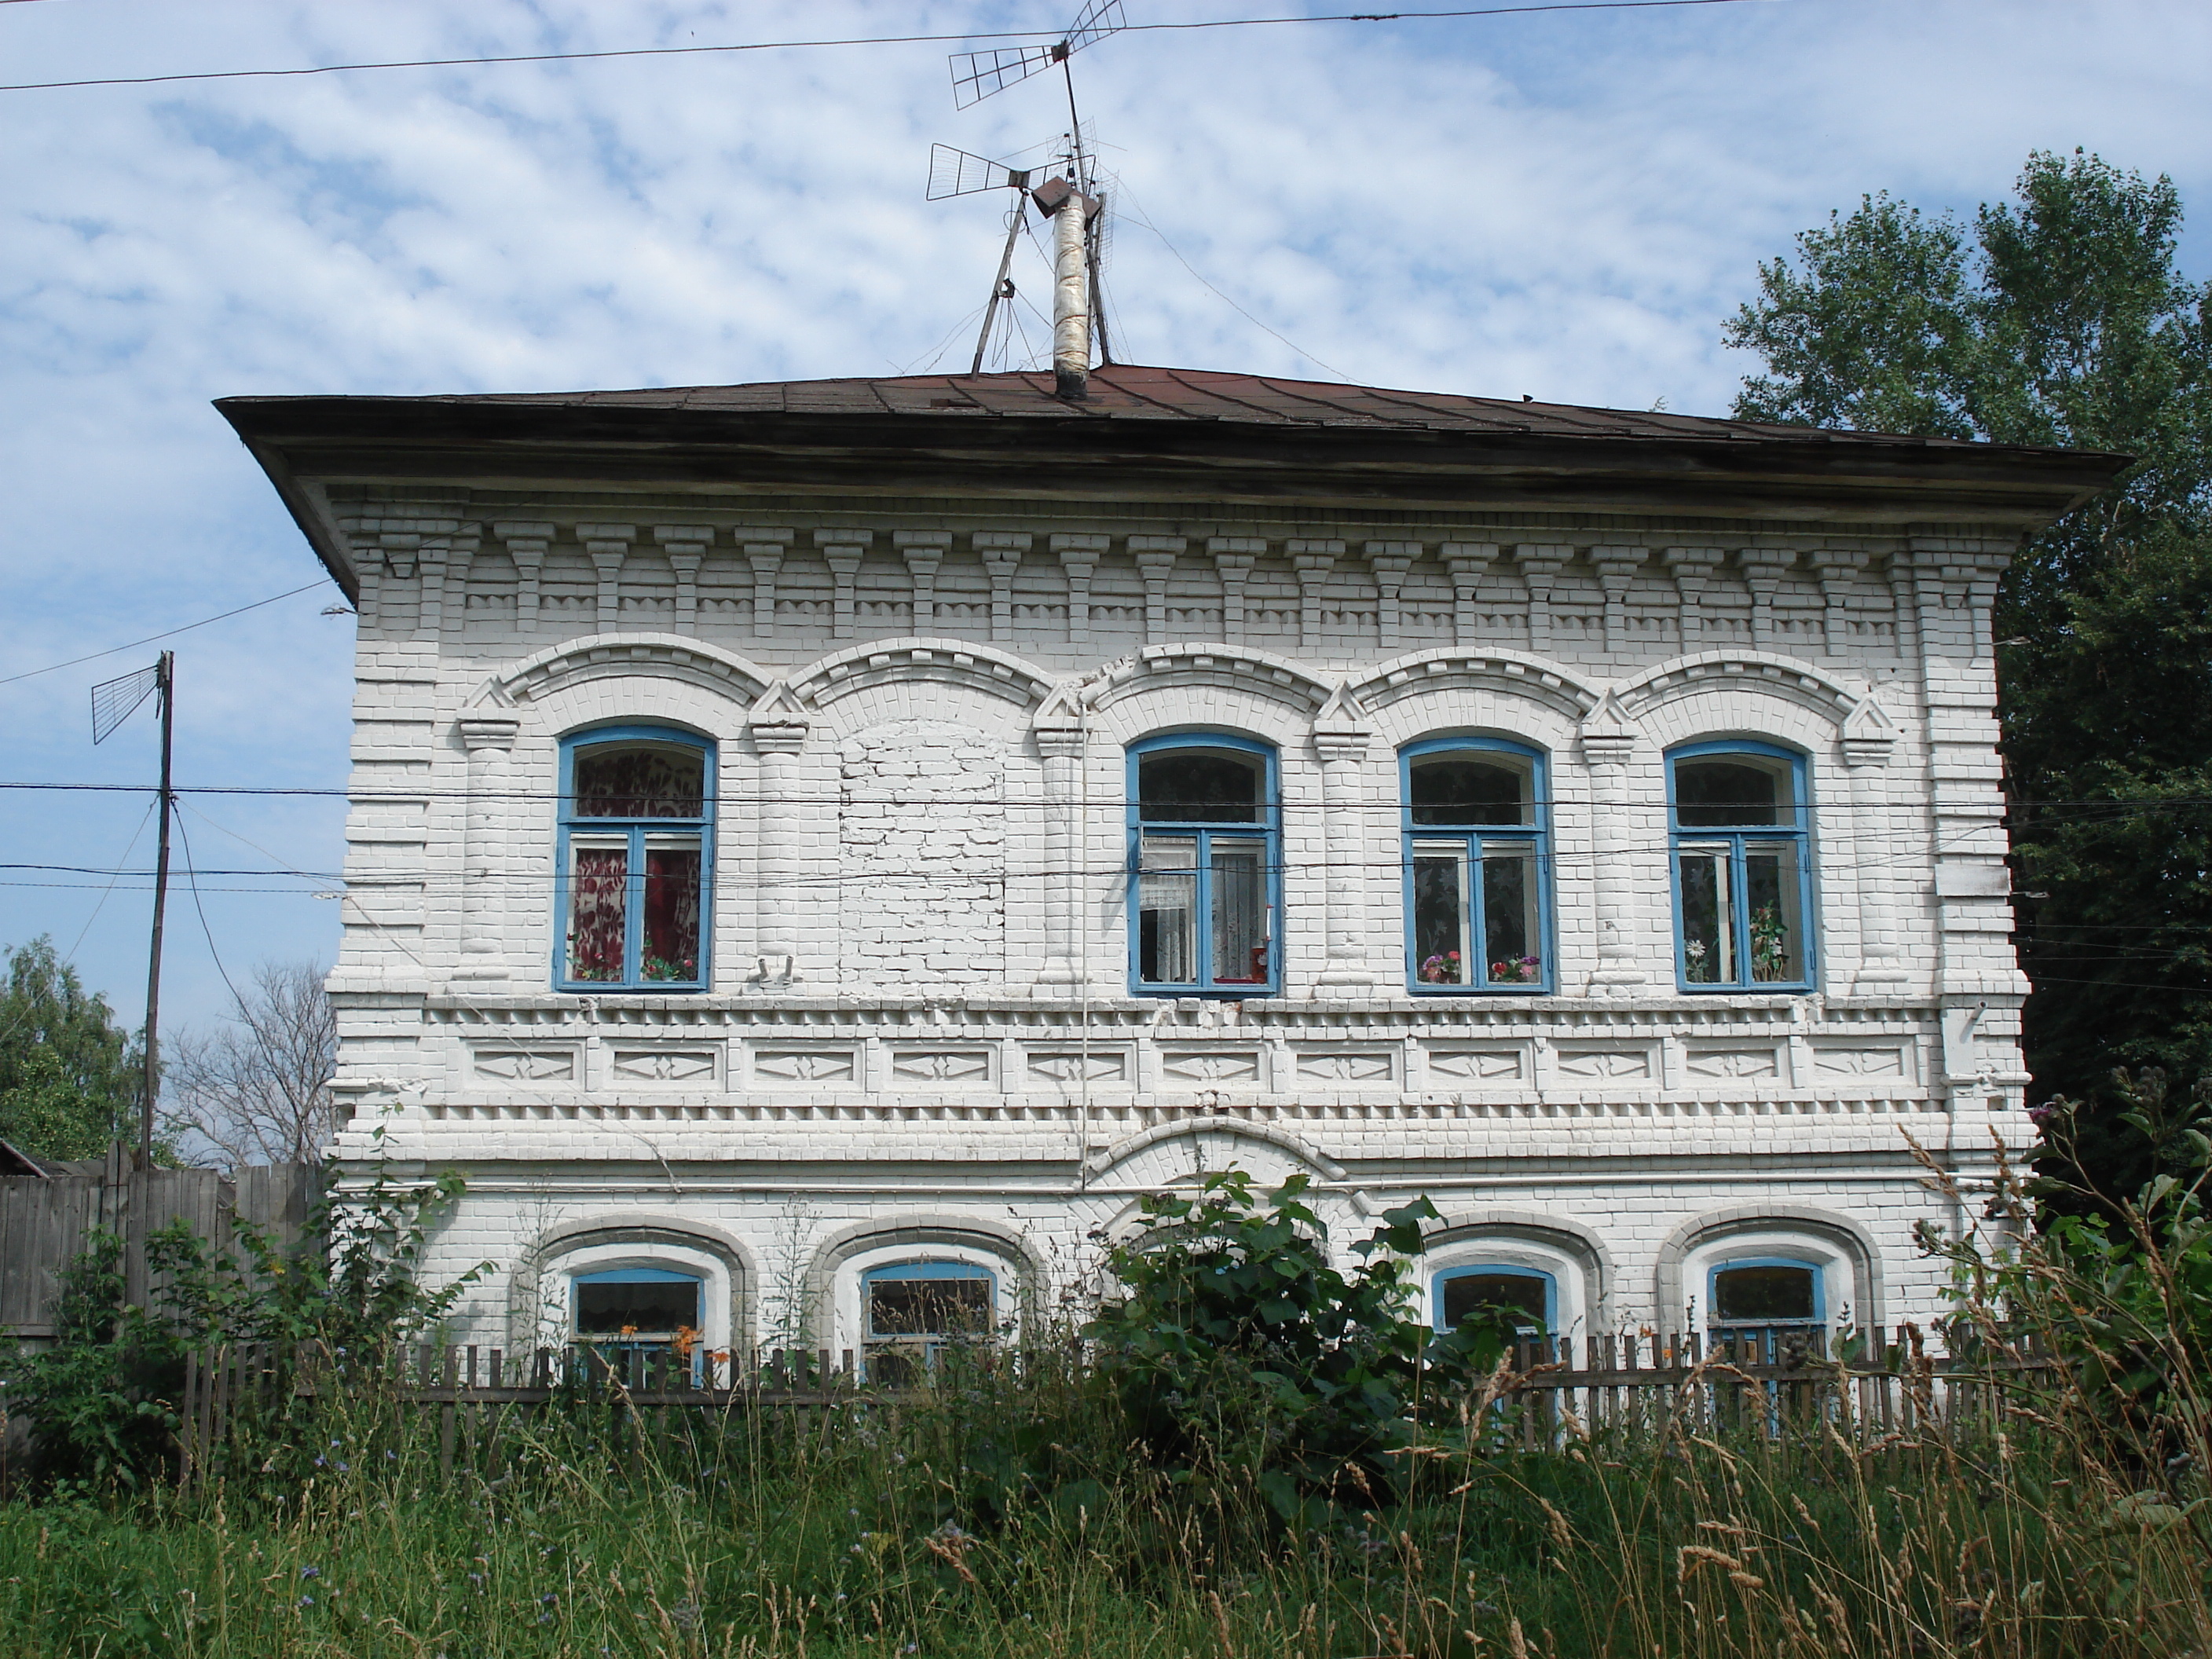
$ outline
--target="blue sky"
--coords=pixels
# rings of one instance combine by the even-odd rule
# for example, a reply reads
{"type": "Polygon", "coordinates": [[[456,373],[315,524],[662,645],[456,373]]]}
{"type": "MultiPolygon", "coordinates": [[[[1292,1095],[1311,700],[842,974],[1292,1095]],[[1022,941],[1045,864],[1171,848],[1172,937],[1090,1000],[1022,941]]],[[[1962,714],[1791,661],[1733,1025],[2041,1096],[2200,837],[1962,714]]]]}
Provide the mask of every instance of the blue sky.
{"type": "MultiPolygon", "coordinates": [[[[240,392],[413,393],[698,383],[964,368],[1004,228],[997,199],[922,200],[931,142],[1005,156],[1049,141],[1066,125],[1057,84],[1041,78],[963,112],[952,109],[943,46],[921,45],[0,94],[0,679],[282,592],[317,577],[313,558],[209,401],[240,392]]],[[[1747,366],[1720,346],[1719,327],[1793,234],[1875,189],[1963,213],[2007,191],[2030,149],[2088,147],[2119,166],[2171,173],[2197,213],[2184,262],[2200,278],[2212,264],[2212,8],[2179,0],[1756,0],[1668,10],[1122,34],[1077,59],[1079,92],[1120,186],[1109,307],[1122,359],[1720,414],[1747,366]]],[[[682,3],[680,0],[33,0],[0,6],[0,80],[28,81],[421,57],[1060,26],[1074,3],[682,3]]],[[[180,783],[318,790],[343,784],[351,631],[326,586],[177,638],[180,783]]],[[[322,883],[222,875],[172,900],[164,1020],[210,1021],[227,1001],[209,939],[235,979],[261,958],[329,955],[337,927],[322,883]]],[[[0,686],[0,780],[143,784],[156,758],[147,714],[93,749],[86,689],[152,659],[155,646],[0,686]]],[[[49,933],[131,1022],[143,1012],[146,881],[0,870],[0,944],[49,933]]],[[[143,795],[0,791],[0,863],[150,867],[143,795]]],[[[195,797],[184,823],[208,869],[336,868],[342,811],[327,798],[195,797]]],[[[1126,0],[1132,22],[1343,9],[1275,0],[1126,0]]],[[[1043,267],[1024,247],[1015,280],[1042,298],[1043,267]]]]}

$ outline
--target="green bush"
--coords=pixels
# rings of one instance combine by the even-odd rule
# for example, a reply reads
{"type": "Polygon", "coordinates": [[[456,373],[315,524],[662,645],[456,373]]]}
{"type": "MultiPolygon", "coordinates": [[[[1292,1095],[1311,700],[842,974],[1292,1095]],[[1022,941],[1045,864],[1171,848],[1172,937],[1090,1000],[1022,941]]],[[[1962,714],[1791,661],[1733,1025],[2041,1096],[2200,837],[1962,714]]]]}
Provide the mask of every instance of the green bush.
{"type": "Polygon", "coordinates": [[[1522,1316],[1481,1310],[1455,1330],[1437,1334],[1411,1316],[1414,1293],[1408,1261],[1422,1249],[1421,1222],[1440,1218],[1426,1198],[1387,1212],[1371,1236],[1354,1247],[1363,1261],[1349,1276],[1333,1265],[1322,1224],[1303,1200],[1309,1177],[1295,1175],[1261,1206],[1249,1172],[1235,1169],[1206,1176],[1196,1196],[1147,1196],[1138,1234],[1111,1250],[1109,1268],[1123,1291],[1088,1326],[1102,1384],[1110,1389],[1153,1459],[1192,1475],[1212,1465],[1257,1471],[1269,1501],[1285,1519],[1314,1518],[1316,1503],[1372,1504],[1376,1493],[1406,1492],[1423,1459],[1412,1454],[1423,1437],[1465,1443],[1464,1398],[1505,1357],[1522,1316]]]}

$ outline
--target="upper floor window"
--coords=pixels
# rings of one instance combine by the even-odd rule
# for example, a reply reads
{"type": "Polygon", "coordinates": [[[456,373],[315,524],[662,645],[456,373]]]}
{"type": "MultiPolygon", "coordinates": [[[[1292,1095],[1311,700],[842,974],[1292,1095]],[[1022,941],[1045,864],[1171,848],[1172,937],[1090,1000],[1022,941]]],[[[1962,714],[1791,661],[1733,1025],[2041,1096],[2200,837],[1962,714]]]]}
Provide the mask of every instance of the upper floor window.
{"type": "Polygon", "coordinates": [[[1787,750],[1763,744],[1721,742],[1680,749],[1668,757],[1668,781],[1676,903],[1679,979],[1685,989],[1810,987],[1813,975],[1808,823],[1805,759],[1787,750]]]}
{"type": "Polygon", "coordinates": [[[1147,740],[1129,750],[1132,979],[1138,992],[1266,994],[1279,984],[1276,921],[1280,857],[1274,755],[1259,744],[1215,734],[1181,734],[1147,740]]]}
{"type": "Polygon", "coordinates": [[[705,987],[714,797],[713,745],[688,733],[660,728],[615,728],[580,733],[564,741],[562,757],[560,866],[562,873],[557,981],[567,988],[610,985],[680,989],[705,987]]]}
{"type": "Polygon", "coordinates": [[[1403,752],[1408,979],[1415,992],[1546,989],[1552,980],[1546,926],[1550,863],[1542,790],[1544,759],[1534,750],[1492,740],[1446,739],[1415,744],[1403,752]]]}

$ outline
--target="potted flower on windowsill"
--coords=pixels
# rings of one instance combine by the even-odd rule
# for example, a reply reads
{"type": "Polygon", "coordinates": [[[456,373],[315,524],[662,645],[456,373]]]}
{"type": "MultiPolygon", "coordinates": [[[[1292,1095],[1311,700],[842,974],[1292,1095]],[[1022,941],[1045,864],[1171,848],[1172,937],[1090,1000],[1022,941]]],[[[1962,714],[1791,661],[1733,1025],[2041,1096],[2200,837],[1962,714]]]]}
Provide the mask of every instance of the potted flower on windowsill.
{"type": "Polygon", "coordinates": [[[670,957],[647,956],[643,962],[643,976],[647,981],[691,981],[697,978],[696,957],[670,957]]]}
{"type": "Polygon", "coordinates": [[[1794,978],[1789,958],[1789,930],[1775,907],[1762,907],[1753,913],[1750,926],[1751,952],[1754,980],[1764,981],[1784,981],[1794,978]]]}
{"type": "Polygon", "coordinates": [[[1541,978],[1540,961],[1531,955],[1492,962],[1489,965],[1488,978],[1492,984],[1534,984],[1541,978]]]}
{"type": "Polygon", "coordinates": [[[1431,955],[1423,961],[1419,970],[1419,978],[1422,982],[1435,984],[1457,984],[1462,982],[1462,967],[1460,952],[1453,951],[1431,955]]]}

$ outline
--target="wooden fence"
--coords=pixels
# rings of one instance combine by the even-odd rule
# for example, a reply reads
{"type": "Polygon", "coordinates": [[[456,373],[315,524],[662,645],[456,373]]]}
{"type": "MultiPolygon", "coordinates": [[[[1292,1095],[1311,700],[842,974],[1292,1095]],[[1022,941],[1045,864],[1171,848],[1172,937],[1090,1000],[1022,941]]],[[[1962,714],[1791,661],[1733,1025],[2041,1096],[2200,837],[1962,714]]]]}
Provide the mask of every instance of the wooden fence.
{"type": "Polygon", "coordinates": [[[0,1177],[0,1334],[11,1334],[35,1349],[53,1337],[52,1308],[63,1271],[85,1249],[93,1229],[104,1228],[122,1238],[125,1297],[142,1307],[159,1284],[149,1272],[145,1247],[149,1236],[179,1219],[218,1250],[233,1243],[234,1218],[241,1218],[288,1245],[297,1239],[319,1194],[320,1168],[307,1164],[243,1168],[228,1177],[210,1170],[140,1169],[131,1151],[118,1145],[97,1173],[0,1177]]]}
{"type": "MultiPolygon", "coordinates": [[[[794,1413],[808,1419],[833,1408],[894,1404],[916,1392],[872,1386],[855,1366],[854,1352],[769,1350],[743,1359],[634,1348],[611,1354],[585,1346],[513,1354],[495,1346],[427,1346],[353,1360],[315,1348],[261,1346],[212,1350],[189,1357],[180,1405],[179,1476],[189,1486],[220,1474],[249,1448],[258,1461],[301,1407],[334,1395],[393,1411],[397,1427],[434,1413],[441,1474],[467,1467],[495,1478],[504,1469],[504,1438],[515,1413],[533,1413],[562,1399],[593,1401],[611,1407],[611,1432],[633,1460],[678,1431],[686,1413],[794,1413]]],[[[1917,1327],[1899,1326],[1893,1344],[1871,1331],[1834,1358],[1821,1331],[1733,1332],[1717,1338],[1627,1336],[1526,1340],[1492,1389],[1469,1404],[1496,1417],[1489,1449],[1538,1448],[1577,1432],[1749,1431],[1772,1437],[1836,1431],[1850,1437],[1942,1437],[1990,1427],[2006,1395],[2057,1386],[2064,1376],[2059,1360],[2035,1352],[1955,1356],[1928,1353],[1917,1327]]]]}

